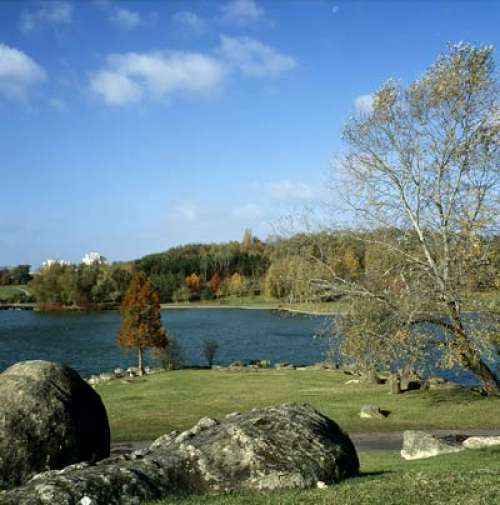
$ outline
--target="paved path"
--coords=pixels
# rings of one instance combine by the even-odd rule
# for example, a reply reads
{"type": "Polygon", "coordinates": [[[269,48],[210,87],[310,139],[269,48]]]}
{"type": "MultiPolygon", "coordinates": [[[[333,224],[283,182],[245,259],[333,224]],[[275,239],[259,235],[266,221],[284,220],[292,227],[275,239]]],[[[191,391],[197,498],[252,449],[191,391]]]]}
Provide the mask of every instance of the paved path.
{"type": "MultiPolygon", "coordinates": [[[[395,432],[380,432],[358,433],[351,434],[350,437],[358,451],[389,450],[400,450],[402,446],[403,435],[403,431],[395,432]]],[[[424,430],[440,436],[461,434],[467,436],[500,436],[500,429],[496,430],[467,429],[465,430],[424,430]]],[[[112,444],[112,455],[124,454],[134,450],[142,449],[148,447],[153,441],[141,441],[137,442],[121,442],[112,444]]]]}

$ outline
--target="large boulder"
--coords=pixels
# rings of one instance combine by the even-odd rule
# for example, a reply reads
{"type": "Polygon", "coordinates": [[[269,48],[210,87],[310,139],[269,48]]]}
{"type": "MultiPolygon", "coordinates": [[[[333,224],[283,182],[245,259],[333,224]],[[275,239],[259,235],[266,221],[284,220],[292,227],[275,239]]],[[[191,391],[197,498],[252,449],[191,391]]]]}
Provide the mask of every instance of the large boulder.
{"type": "Polygon", "coordinates": [[[109,456],[110,448],[110,432],[105,408],[98,394],[71,368],[54,363],[43,361],[25,361],[12,366],[0,374],[0,488],[17,485],[25,481],[36,473],[51,469],[59,469],[71,464],[83,461],[96,461],[109,456]]]}
{"type": "Polygon", "coordinates": [[[146,450],[110,458],[93,465],[78,465],[59,471],[53,471],[37,476],[24,486],[0,494],[0,504],[5,505],[39,505],[49,503],[71,505],[84,502],[93,505],[130,505],[167,496],[243,490],[268,490],[284,488],[303,488],[316,486],[319,481],[329,484],[358,474],[359,464],[355,449],[349,437],[331,420],[307,405],[287,404],[279,406],[253,410],[245,414],[229,414],[221,422],[205,417],[193,428],[180,434],[175,432],[160,437],[146,450]]]}
{"type": "Polygon", "coordinates": [[[463,441],[463,446],[468,449],[481,449],[494,446],[500,445],[500,436],[472,436],[463,441]]]}
{"type": "Polygon", "coordinates": [[[438,437],[430,433],[419,431],[409,430],[404,432],[403,439],[403,447],[401,451],[401,456],[407,460],[423,459],[443,454],[459,452],[464,450],[462,443],[466,437],[459,435],[453,435],[445,437],[438,437]]]}

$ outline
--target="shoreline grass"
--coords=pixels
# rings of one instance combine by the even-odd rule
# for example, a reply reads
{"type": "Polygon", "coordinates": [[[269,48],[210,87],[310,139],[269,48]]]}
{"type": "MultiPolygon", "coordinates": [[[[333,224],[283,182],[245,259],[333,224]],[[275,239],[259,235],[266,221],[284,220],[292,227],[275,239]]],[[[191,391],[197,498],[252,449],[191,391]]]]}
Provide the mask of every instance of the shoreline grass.
{"type": "Polygon", "coordinates": [[[244,412],[256,407],[261,407],[288,402],[310,403],[321,412],[335,420],[347,433],[401,431],[407,429],[500,429],[500,398],[487,398],[470,391],[413,391],[398,395],[389,395],[387,385],[345,384],[349,377],[340,371],[320,370],[286,370],[264,369],[254,371],[202,370],[187,369],[160,373],[135,379],[130,384],[125,380],[115,380],[95,386],[101,396],[108,412],[114,442],[152,440],[167,432],[188,429],[204,416],[219,418],[234,411],[244,412]],[[385,419],[361,419],[358,414],[363,404],[374,404],[392,413],[385,419]]]}

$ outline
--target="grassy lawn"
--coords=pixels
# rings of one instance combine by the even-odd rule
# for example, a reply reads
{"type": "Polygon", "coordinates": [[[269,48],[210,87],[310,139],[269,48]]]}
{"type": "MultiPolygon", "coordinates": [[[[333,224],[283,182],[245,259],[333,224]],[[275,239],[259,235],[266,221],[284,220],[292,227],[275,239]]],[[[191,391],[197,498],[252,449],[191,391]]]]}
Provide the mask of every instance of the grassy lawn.
{"type": "Polygon", "coordinates": [[[30,294],[27,285],[9,285],[7,286],[0,286],[0,300],[10,300],[12,296],[17,295],[20,293],[30,294]]]}
{"type": "Polygon", "coordinates": [[[205,370],[184,370],[155,374],[142,379],[136,379],[130,384],[117,380],[97,386],[97,391],[102,397],[107,409],[111,426],[113,441],[151,440],[171,430],[181,430],[192,427],[202,416],[221,417],[228,413],[292,401],[309,403],[339,423],[347,432],[394,431],[419,428],[436,429],[448,429],[483,428],[500,429],[500,398],[484,398],[469,392],[410,392],[395,396],[390,395],[386,385],[343,384],[352,377],[339,371],[291,370],[270,370],[251,371],[205,370]],[[358,418],[359,408],[365,404],[377,404],[381,409],[391,411],[389,417],[383,420],[358,418]]]}
{"type": "Polygon", "coordinates": [[[344,312],[347,306],[343,301],[331,302],[291,304],[285,303],[281,300],[271,299],[261,296],[255,296],[253,297],[228,297],[211,300],[202,300],[193,302],[181,303],[172,303],[162,304],[162,308],[185,308],[208,307],[243,308],[281,309],[302,312],[328,314],[344,312]]]}
{"type": "Polygon", "coordinates": [[[441,505],[496,505],[500,502],[500,450],[489,449],[442,456],[418,461],[406,462],[395,452],[366,452],[360,454],[362,476],[351,479],[322,490],[316,489],[301,491],[286,491],[258,494],[229,494],[187,498],[167,499],[155,502],[154,505],[289,505],[441,505]]]}

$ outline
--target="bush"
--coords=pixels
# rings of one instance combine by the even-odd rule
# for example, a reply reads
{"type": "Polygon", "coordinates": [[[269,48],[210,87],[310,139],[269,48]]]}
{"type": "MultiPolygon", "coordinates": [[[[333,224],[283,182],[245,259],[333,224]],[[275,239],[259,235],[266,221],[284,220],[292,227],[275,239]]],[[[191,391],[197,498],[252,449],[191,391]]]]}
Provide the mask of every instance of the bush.
{"type": "Polygon", "coordinates": [[[173,336],[169,335],[168,338],[168,346],[165,348],[153,348],[153,358],[157,365],[158,366],[166,370],[174,370],[182,368],[184,359],[183,358],[183,354],[181,346],[173,336]]]}
{"type": "Polygon", "coordinates": [[[202,342],[202,353],[206,360],[209,367],[212,367],[216,354],[219,348],[219,344],[216,341],[208,339],[204,339],[202,342]]]}

